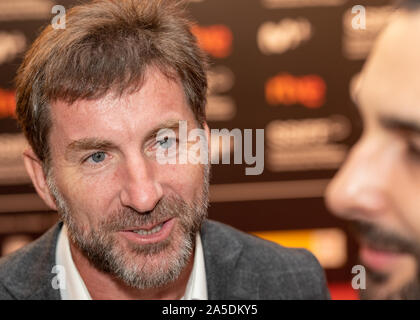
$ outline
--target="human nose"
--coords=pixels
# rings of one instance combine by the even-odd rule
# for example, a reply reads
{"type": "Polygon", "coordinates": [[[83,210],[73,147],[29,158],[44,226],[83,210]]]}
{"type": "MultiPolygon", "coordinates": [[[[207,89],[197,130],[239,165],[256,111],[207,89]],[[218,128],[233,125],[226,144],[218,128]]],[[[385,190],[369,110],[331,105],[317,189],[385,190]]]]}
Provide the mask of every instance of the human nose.
{"type": "Polygon", "coordinates": [[[328,185],[325,198],[327,206],[333,214],[341,218],[351,220],[371,220],[386,212],[388,198],[387,196],[389,188],[392,187],[392,159],[386,154],[387,147],[386,142],[368,136],[361,139],[352,149],[345,163],[329,185],[328,185]]]}
{"type": "Polygon", "coordinates": [[[147,162],[147,160],[139,158],[129,160],[124,170],[122,187],[120,197],[122,204],[135,210],[142,213],[146,213],[154,209],[157,203],[162,197],[163,193],[161,184],[157,180],[152,165],[147,162]]]}

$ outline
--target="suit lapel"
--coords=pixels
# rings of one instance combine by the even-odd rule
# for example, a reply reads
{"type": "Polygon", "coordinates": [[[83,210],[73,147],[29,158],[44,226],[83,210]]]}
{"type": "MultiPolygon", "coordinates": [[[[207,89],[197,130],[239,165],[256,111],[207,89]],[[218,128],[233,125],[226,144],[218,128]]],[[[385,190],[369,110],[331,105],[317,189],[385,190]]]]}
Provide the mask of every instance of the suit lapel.
{"type": "Polygon", "coordinates": [[[230,235],[229,229],[216,222],[206,221],[203,225],[201,231],[201,235],[203,246],[209,300],[234,299],[242,300],[245,299],[258,299],[258,276],[240,265],[239,260],[243,247],[241,243],[230,235]]]}
{"type": "Polygon", "coordinates": [[[8,290],[16,299],[25,300],[60,300],[60,291],[52,288],[52,281],[56,274],[50,272],[55,264],[55,251],[58,235],[61,228],[61,224],[57,224],[37,240],[23,249],[14,256],[18,258],[19,263],[13,263],[13,257],[10,268],[8,268],[9,277],[4,281],[4,285],[8,290]]]}

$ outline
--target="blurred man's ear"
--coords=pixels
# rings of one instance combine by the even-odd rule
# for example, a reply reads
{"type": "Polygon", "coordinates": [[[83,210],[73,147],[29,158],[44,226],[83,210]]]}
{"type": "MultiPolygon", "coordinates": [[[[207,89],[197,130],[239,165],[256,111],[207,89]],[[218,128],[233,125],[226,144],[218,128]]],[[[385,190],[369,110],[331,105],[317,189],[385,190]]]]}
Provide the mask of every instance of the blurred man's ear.
{"type": "Polygon", "coordinates": [[[26,170],[29,175],[38,194],[44,201],[47,205],[49,207],[53,210],[57,210],[55,202],[50,192],[46,181],[46,177],[43,170],[42,164],[32,149],[33,148],[28,147],[23,153],[23,157],[24,163],[26,170]]]}

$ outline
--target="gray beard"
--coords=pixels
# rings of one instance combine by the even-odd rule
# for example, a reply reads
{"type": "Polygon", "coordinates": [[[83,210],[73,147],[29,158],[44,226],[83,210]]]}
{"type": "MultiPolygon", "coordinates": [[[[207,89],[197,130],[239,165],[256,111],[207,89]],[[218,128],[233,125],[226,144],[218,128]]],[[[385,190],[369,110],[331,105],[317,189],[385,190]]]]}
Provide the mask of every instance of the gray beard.
{"type": "Polygon", "coordinates": [[[82,226],[75,220],[70,207],[65,199],[56,186],[52,172],[48,172],[47,179],[49,189],[55,200],[60,217],[67,227],[70,240],[83,254],[96,269],[110,274],[123,282],[130,287],[138,289],[146,289],[162,287],[176,280],[187,265],[191,258],[193,253],[196,235],[207,215],[209,180],[209,171],[210,167],[206,165],[203,169],[203,188],[191,205],[179,197],[162,198],[150,213],[140,213],[131,208],[125,207],[113,213],[92,230],[83,230],[82,226]],[[112,234],[131,226],[150,224],[165,220],[168,218],[177,218],[180,230],[173,229],[171,235],[164,241],[155,244],[139,245],[129,244],[129,250],[123,250],[112,234]],[[149,261],[153,256],[166,253],[165,258],[153,264],[149,261]],[[174,231],[178,231],[178,238],[176,235],[174,231]]]}
{"type": "MultiPolygon", "coordinates": [[[[409,282],[401,286],[401,288],[384,296],[381,296],[381,299],[388,300],[420,300],[420,272],[418,267],[420,262],[420,259],[417,259],[417,272],[414,278],[409,282]]],[[[388,280],[388,276],[383,274],[377,273],[373,271],[366,268],[367,272],[367,278],[366,289],[359,291],[360,298],[363,300],[373,300],[378,299],[380,292],[380,285],[386,283],[388,280]]]]}

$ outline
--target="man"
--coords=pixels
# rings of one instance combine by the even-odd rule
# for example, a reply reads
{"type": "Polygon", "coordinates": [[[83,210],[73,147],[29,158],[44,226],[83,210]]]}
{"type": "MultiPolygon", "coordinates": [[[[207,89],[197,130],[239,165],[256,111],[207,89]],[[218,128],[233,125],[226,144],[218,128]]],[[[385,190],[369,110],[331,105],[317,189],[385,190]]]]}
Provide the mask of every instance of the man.
{"type": "Polygon", "coordinates": [[[360,244],[360,259],[367,272],[366,290],[360,290],[361,298],[368,299],[420,299],[420,206],[419,202],[420,184],[420,48],[420,1],[407,1],[391,20],[389,24],[380,37],[361,74],[361,78],[354,95],[364,122],[364,131],[359,141],[353,148],[346,162],[327,189],[326,198],[327,204],[337,216],[350,220],[360,244]]]}
{"type": "MultiPolygon", "coordinates": [[[[182,139],[177,126],[181,120],[188,125],[188,130],[203,129],[208,140],[209,130],[205,120],[205,107],[207,86],[204,62],[180,5],[173,1],[103,0],[75,7],[66,16],[66,29],[58,30],[48,27],[33,44],[19,70],[17,80],[17,116],[31,147],[24,154],[25,165],[39,195],[53,209],[58,211],[63,222],[55,226],[38,240],[14,254],[0,260],[0,298],[8,299],[328,299],[323,271],[314,257],[305,250],[287,249],[240,232],[222,224],[206,220],[208,200],[209,168],[205,163],[161,162],[158,154],[168,154],[173,145],[182,144],[192,148],[191,143],[182,139]],[[175,137],[163,134],[165,130],[175,132],[175,137]]],[[[181,153],[171,155],[179,160],[181,153]]]]}

